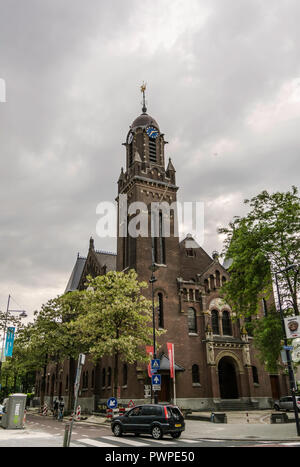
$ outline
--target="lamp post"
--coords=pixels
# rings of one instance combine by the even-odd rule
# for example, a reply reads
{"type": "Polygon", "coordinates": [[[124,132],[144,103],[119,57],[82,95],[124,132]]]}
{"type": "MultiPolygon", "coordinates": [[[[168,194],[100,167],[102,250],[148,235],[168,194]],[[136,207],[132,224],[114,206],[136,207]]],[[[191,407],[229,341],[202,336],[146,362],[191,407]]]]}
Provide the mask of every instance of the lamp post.
{"type": "Polygon", "coordinates": [[[300,436],[299,416],[298,411],[298,407],[297,407],[295,391],[296,391],[295,383],[294,374],[292,366],[292,361],[290,351],[288,348],[286,332],[284,323],[284,319],[278,282],[278,275],[300,266],[293,264],[275,273],[275,278],[278,298],[280,315],[281,319],[282,326],[284,338],[284,343],[286,352],[288,369],[289,377],[290,389],[292,394],[293,404],[294,411],[297,431],[297,435],[300,436]]]}
{"type": "MultiPolygon", "coordinates": [[[[155,276],[154,277],[154,272],[159,268],[153,262],[150,268],[152,272],[151,277],[149,281],[151,283],[152,295],[152,315],[153,335],[153,358],[156,359],[156,348],[155,323],[155,316],[154,295],[154,284],[157,280],[155,276]]],[[[154,390],[154,403],[158,405],[158,395],[156,390],[154,390]]]]}
{"type": "Polygon", "coordinates": [[[2,361],[4,356],[5,336],[7,325],[8,320],[9,316],[9,313],[13,312],[14,313],[20,313],[20,316],[23,317],[27,317],[27,315],[25,311],[23,310],[11,310],[9,309],[11,296],[10,294],[8,297],[8,300],[6,312],[5,316],[4,325],[3,337],[1,354],[0,363],[0,390],[2,386],[1,386],[2,366],[2,361]]]}

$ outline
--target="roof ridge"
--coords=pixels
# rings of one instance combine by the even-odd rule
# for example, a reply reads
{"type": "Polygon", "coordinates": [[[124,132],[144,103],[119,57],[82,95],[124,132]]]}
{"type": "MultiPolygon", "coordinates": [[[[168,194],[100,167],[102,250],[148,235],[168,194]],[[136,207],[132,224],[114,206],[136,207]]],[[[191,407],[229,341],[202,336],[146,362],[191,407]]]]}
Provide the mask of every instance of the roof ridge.
{"type": "Polygon", "coordinates": [[[107,251],[101,250],[95,250],[95,253],[99,253],[111,255],[117,256],[117,253],[107,251]]]}

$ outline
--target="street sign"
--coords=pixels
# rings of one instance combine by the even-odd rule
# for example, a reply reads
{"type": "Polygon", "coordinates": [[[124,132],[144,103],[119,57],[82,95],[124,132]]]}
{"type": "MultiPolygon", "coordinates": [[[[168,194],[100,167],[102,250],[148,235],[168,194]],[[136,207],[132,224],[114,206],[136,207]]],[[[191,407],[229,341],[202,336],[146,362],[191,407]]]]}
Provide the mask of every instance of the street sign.
{"type": "Polygon", "coordinates": [[[286,350],[293,351],[293,346],[283,346],[283,349],[286,350]]]}
{"type": "Polygon", "coordinates": [[[152,359],[151,362],[151,370],[159,370],[160,368],[160,359],[152,359]]]}
{"type": "Polygon", "coordinates": [[[109,398],[107,402],[107,406],[110,410],[111,409],[117,408],[118,404],[117,399],[113,397],[109,398]]]}
{"type": "Polygon", "coordinates": [[[161,388],[161,375],[155,374],[156,375],[152,375],[152,386],[153,390],[155,390],[159,391],[161,388]]]}

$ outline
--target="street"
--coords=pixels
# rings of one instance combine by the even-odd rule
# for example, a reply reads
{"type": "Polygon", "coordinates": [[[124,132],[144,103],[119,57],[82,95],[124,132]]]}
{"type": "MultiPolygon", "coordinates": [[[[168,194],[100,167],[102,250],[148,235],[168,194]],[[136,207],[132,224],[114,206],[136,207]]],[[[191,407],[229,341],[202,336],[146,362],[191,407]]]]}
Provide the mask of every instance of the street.
{"type": "MultiPolygon", "coordinates": [[[[114,448],[120,447],[125,448],[165,448],[180,449],[184,448],[189,449],[205,447],[300,447],[300,440],[295,439],[291,440],[285,439],[279,440],[265,439],[261,440],[251,436],[240,439],[222,439],[205,438],[190,436],[188,429],[179,440],[174,440],[170,437],[166,436],[161,440],[153,440],[150,435],[143,435],[139,436],[129,435],[123,436],[119,438],[114,437],[109,426],[93,424],[88,424],[82,421],[74,423],[70,447],[91,447],[114,448]]],[[[63,447],[63,442],[66,420],[60,422],[50,417],[46,417],[36,414],[27,414],[26,425],[24,430],[0,430],[0,447],[63,447]]],[[[202,426],[204,422],[200,422],[202,426]]]]}

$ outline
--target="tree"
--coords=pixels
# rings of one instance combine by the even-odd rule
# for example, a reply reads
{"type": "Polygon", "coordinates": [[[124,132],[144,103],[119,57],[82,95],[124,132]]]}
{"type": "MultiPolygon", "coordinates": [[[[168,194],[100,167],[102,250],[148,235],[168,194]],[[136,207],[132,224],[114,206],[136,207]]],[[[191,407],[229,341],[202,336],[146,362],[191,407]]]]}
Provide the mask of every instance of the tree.
{"type": "MultiPolygon", "coordinates": [[[[232,261],[229,271],[231,279],[223,286],[222,291],[224,297],[234,309],[239,317],[248,318],[259,313],[261,298],[272,298],[274,274],[292,264],[300,264],[300,201],[297,188],[293,186],[291,190],[283,193],[279,192],[269,194],[266,190],[249,200],[243,202],[250,206],[250,212],[244,217],[235,217],[228,228],[222,228],[218,231],[226,235],[224,256],[232,261]]],[[[299,295],[300,275],[297,267],[280,274],[280,287],[285,313],[299,315],[299,295]]],[[[272,321],[265,320],[265,326],[272,321]]]]}
{"type": "MultiPolygon", "coordinates": [[[[81,314],[76,320],[69,323],[69,328],[80,335],[82,344],[88,347],[88,352],[96,360],[104,356],[111,356],[114,360],[113,385],[113,396],[119,384],[118,369],[120,359],[131,364],[137,362],[146,362],[148,357],[145,351],[145,346],[152,343],[153,331],[151,327],[152,319],[152,302],[143,296],[142,289],[147,288],[147,283],[137,281],[137,274],[133,269],[126,273],[112,271],[104,275],[93,278],[89,276],[87,280],[87,289],[83,292],[85,297],[81,314]]],[[[158,337],[162,331],[156,331],[158,337]]]]}
{"type": "Polygon", "coordinates": [[[48,363],[62,361],[66,358],[70,358],[70,375],[69,396],[70,409],[73,398],[73,384],[75,376],[75,366],[72,365],[73,359],[77,358],[80,352],[87,351],[79,338],[68,325],[70,321],[75,320],[79,314],[83,296],[82,292],[74,291],[74,292],[60,296],[50,300],[45,304],[43,304],[40,311],[35,313],[35,319],[33,323],[29,323],[22,331],[23,346],[30,355],[32,364],[36,370],[42,372],[41,396],[41,404],[43,406],[46,383],[46,371],[48,363]]]}

